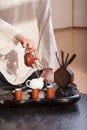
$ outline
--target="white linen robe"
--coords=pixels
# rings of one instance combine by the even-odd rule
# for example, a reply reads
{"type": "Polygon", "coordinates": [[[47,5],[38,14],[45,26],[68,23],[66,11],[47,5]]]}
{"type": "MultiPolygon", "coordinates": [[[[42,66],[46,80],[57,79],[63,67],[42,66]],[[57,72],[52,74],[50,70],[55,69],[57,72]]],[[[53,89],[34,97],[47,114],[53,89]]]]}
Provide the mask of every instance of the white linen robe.
{"type": "Polygon", "coordinates": [[[35,70],[39,69],[43,69],[47,67],[49,67],[55,69],[57,68],[58,64],[55,54],[56,51],[57,53],[57,49],[53,31],[51,16],[50,1],[51,0],[8,0],[8,2],[7,2],[4,0],[0,0],[0,70],[1,72],[7,80],[10,83],[14,85],[20,84],[24,82],[35,70]],[[38,51],[38,55],[40,62],[38,61],[35,62],[35,66],[34,68],[28,67],[24,64],[24,56],[25,50],[22,46],[15,38],[16,35],[21,32],[22,32],[25,34],[36,43],[37,51],[38,51]]]}

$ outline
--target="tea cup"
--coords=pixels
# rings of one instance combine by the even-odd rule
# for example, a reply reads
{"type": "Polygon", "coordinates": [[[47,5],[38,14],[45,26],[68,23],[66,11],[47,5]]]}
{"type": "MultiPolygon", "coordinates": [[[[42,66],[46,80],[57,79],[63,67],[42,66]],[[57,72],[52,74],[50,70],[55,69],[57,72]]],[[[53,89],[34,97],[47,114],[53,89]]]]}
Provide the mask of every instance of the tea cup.
{"type": "Polygon", "coordinates": [[[54,87],[52,86],[47,86],[47,91],[46,89],[47,93],[46,91],[47,95],[47,98],[54,98],[54,87]]]}
{"type": "Polygon", "coordinates": [[[16,89],[15,89],[14,93],[15,91],[15,99],[18,100],[22,100],[22,89],[18,88],[16,89]]]}

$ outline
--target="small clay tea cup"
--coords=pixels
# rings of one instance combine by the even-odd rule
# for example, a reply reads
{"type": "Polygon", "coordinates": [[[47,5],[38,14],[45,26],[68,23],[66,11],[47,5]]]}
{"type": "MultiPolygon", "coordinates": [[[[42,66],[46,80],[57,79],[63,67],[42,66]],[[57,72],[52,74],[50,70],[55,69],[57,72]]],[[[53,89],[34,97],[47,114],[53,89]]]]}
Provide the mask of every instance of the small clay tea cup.
{"type": "Polygon", "coordinates": [[[46,91],[47,97],[48,98],[54,98],[54,87],[52,86],[47,86],[47,91],[46,89],[47,93],[46,91]]]}
{"type": "Polygon", "coordinates": [[[39,97],[39,89],[37,88],[33,88],[32,90],[32,94],[31,94],[33,99],[38,99],[39,97]]]}
{"type": "Polygon", "coordinates": [[[15,89],[14,93],[16,101],[17,100],[22,100],[22,89],[18,88],[16,89],[15,89]]]}

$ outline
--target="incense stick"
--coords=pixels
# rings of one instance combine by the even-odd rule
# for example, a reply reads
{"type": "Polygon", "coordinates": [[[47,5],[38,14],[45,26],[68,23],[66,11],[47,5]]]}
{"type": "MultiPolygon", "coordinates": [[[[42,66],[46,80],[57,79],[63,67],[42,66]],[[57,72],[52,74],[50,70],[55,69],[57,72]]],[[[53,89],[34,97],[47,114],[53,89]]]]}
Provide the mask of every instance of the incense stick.
{"type": "Polygon", "coordinates": [[[57,52],[55,52],[56,57],[59,65],[61,68],[62,64],[61,66],[60,61],[58,57],[57,52]]]}
{"type": "Polygon", "coordinates": [[[69,54],[68,52],[67,54],[64,65],[66,66],[68,60],[69,54]]]}

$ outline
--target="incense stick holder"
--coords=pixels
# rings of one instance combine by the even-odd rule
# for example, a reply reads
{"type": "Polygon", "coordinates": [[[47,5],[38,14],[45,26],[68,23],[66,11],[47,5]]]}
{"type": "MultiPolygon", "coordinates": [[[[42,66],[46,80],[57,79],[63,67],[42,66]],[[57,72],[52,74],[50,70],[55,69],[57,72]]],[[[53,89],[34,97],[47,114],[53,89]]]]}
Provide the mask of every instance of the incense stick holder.
{"type": "Polygon", "coordinates": [[[59,87],[64,88],[69,87],[67,86],[71,83],[73,83],[74,79],[74,74],[70,68],[68,67],[66,68],[60,68],[55,71],[54,76],[54,80],[58,86],[59,87]]]}
{"type": "Polygon", "coordinates": [[[60,68],[57,69],[54,73],[54,80],[58,86],[58,87],[63,88],[65,88],[69,86],[69,84],[73,83],[74,79],[74,74],[70,68],[68,67],[69,63],[70,65],[75,58],[76,56],[76,54],[73,54],[69,59],[69,54],[68,52],[65,58],[64,55],[64,51],[61,51],[61,61],[57,55],[57,52],[55,52],[56,57],[58,61],[58,63],[60,67],[60,68]]]}

